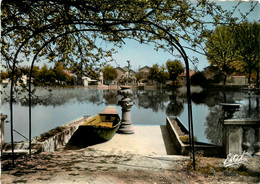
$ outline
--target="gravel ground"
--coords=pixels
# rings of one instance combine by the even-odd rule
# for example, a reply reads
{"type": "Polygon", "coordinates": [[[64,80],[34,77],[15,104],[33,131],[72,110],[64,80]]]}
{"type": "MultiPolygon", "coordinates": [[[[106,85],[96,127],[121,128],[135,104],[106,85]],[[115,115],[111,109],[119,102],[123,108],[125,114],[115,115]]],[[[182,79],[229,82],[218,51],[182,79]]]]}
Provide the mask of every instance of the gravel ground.
{"type": "Polygon", "coordinates": [[[216,158],[196,157],[198,158],[196,167],[198,171],[193,171],[190,167],[190,157],[177,156],[143,155],[124,152],[102,151],[93,147],[76,150],[64,150],[63,148],[51,153],[43,153],[32,155],[32,158],[21,158],[16,160],[14,169],[11,166],[11,160],[2,160],[2,184],[19,183],[41,184],[52,183],[68,184],[73,183],[82,184],[80,183],[103,184],[113,183],[117,184],[140,183],[146,184],[177,183],[260,183],[260,158],[248,158],[244,164],[237,169],[233,169],[223,168],[223,164],[224,159],[216,158]]]}

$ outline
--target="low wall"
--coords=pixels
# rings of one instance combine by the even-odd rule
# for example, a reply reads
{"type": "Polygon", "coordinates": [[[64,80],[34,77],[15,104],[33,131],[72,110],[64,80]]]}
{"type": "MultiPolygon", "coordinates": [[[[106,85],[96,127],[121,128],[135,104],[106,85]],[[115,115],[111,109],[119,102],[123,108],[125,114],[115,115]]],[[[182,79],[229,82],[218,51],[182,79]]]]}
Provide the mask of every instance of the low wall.
{"type": "MultiPolygon", "coordinates": [[[[189,144],[186,144],[181,141],[180,136],[177,131],[172,124],[170,119],[168,116],[166,119],[166,125],[174,146],[176,149],[177,154],[184,155],[189,155],[190,151],[190,147],[189,144]]],[[[195,152],[198,151],[203,151],[203,156],[214,157],[223,157],[224,155],[223,147],[205,143],[199,142],[195,142],[195,152]]],[[[185,134],[188,134],[188,130],[185,128],[177,117],[173,117],[176,121],[177,122],[180,129],[182,129],[185,134]]]]}
{"type": "MultiPolygon", "coordinates": [[[[87,117],[83,117],[68,123],[62,126],[63,127],[62,131],[55,134],[56,135],[51,136],[45,140],[41,141],[42,140],[41,136],[34,137],[31,144],[33,152],[50,152],[54,151],[63,146],[67,144],[71,137],[81,124],[89,118],[87,117]]],[[[18,143],[14,143],[14,148],[15,152],[19,152],[22,155],[25,151],[27,154],[29,147],[29,142],[27,141],[26,141],[18,143]]],[[[11,145],[12,144],[8,143],[3,145],[3,155],[6,154],[12,154],[11,149],[11,145]]],[[[52,130],[48,131],[51,132],[52,130]]],[[[45,134],[48,133],[47,131],[45,134]]]]}
{"type": "Polygon", "coordinates": [[[171,123],[169,118],[167,116],[166,121],[166,126],[171,138],[173,144],[177,154],[182,155],[188,155],[188,153],[186,153],[187,149],[186,151],[185,146],[183,143],[180,139],[177,132],[171,123]]]}
{"type": "Polygon", "coordinates": [[[259,145],[260,140],[260,119],[228,119],[224,120],[224,145],[226,154],[232,153],[233,154],[240,154],[244,151],[247,151],[248,153],[252,153],[256,155],[260,155],[260,151],[259,147],[257,149],[257,145],[259,145]]]}

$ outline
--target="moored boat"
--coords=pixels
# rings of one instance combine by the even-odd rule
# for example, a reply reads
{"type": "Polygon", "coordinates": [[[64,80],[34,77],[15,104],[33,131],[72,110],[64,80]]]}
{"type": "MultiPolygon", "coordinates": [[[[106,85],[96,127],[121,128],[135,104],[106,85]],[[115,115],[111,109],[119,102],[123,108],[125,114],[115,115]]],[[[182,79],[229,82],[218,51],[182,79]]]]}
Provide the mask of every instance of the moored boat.
{"type": "Polygon", "coordinates": [[[105,142],[111,139],[115,134],[120,124],[120,118],[115,107],[110,106],[95,116],[89,119],[85,122],[81,124],[77,130],[73,135],[66,146],[67,148],[70,147],[76,147],[80,148],[89,146],[100,143],[105,142]]]}

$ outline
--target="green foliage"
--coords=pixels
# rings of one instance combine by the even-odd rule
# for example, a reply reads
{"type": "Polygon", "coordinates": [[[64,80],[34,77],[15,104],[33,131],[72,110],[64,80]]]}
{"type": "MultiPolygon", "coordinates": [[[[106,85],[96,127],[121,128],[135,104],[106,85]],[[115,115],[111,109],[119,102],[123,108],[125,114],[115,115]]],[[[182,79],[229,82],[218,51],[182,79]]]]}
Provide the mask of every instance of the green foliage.
{"type": "Polygon", "coordinates": [[[152,66],[150,70],[150,73],[148,77],[151,80],[153,80],[159,83],[164,84],[166,81],[167,80],[169,79],[169,74],[170,73],[166,72],[166,69],[164,65],[160,66],[157,64],[156,64],[152,66]]]}
{"type": "MultiPolygon", "coordinates": [[[[185,144],[189,144],[189,135],[182,135],[184,136],[179,136],[180,140],[185,144]]],[[[194,142],[198,141],[197,140],[195,136],[193,138],[194,142]]]]}
{"type": "Polygon", "coordinates": [[[111,43],[116,47],[120,47],[124,40],[128,38],[137,40],[141,43],[154,43],[156,49],[164,49],[172,53],[177,50],[183,54],[183,49],[179,43],[181,42],[186,43],[194,50],[199,49],[209,31],[204,24],[216,25],[226,23],[234,23],[236,19],[230,17],[230,12],[223,10],[213,2],[207,1],[192,2],[187,0],[183,1],[168,0],[158,1],[134,0],[130,3],[126,0],[121,1],[113,0],[109,1],[105,0],[97,1],[81,0],[69,1],[37,1],[27,0],[22,2],[18,1],[10,1],[4,0],[1,7],[2,13],[1,17],[2,21],[2,37],[1,41],[2,45],[1,52],[5,61],[10,62],[11,60],[18,62],[16,57],[18,53],[22,53],[26,56],[37,56],[52,62],[63,61],[66,66],[74,65],[74,63],[81,63],[89,68],[94,67],[98,67],[100,63],[113,60],[112,56],[116,49],[104,50],[104,44],[111,43]],[[101,48],[100,40],[104,41],[101,48]],[[212,21],[205,22],[206,18],[212,21]]]}
{"type": "Polygon", "coordinates": [[[208,82],[206,78],[205,77],[203,72],[196,72],[195,74],[191,76],[191,85],[196,85],[194,86],[199,85],[203,87],[206,87],[208,84],[208,82]]]}
{"type": "MultiPolygon", "coordinates": [[[[225,76],[232,73],[234,70],[232,63],[234,60],[236,56],[235,42],[232,27],[224,26],[220,26],[215,29],[215,30],[207,39],[206,45],[207,51],[207,58],[210,64],[218,67],[220,72],[221,73],[225,76]]],[[[226,81],[225,79],[224,83],[225,85],[226,81]]]]}
{"type": "Polygon", "coordinates": [[[51,83],[55,83],[55,73],[54,73],[52,68],[48,69],[47,65],[45,63],[44,65],[41,69],[39,73],[39,82],[46,85],[50,85],[51,83]]]}
{"type": "Polygon", "coordinates": [[[157,81],[160,71],[159,66],[158,64],[155,64],[151,67],[150,72],[148,77],[150,80],[154,80],[157,81]]]}
{"type": "Polygon", "coordinates": [[[166,62],[166,66],[169,73],[169,77],[172,81],[176,81],[177,78],[179,74],[183,73],[184,71],[183,65],[182,65],[181,61],[177,60],[171,61],[172,60],[169,60],[166,62]]]}
{"type": "Polygon", "coordinates": [[[142,79],[143,79],[143,77],[141,73],[140,72],[135,75],[135,76],[138,82],[139,81],[142,79]]]}
{"type": "Polygon", "coordinates": [[[1,72],[1,79],[5,79],[9,77],[9,72],[7,71],[3,72],[2,70],[1,72]]]}
{"type": "Polygon", "coordinates": [[[59,84],[61,81],[65,81],[66,77],[65,73],[64,72],[64,68],[62,63],[61,62],[57,62],[57,64],[56,62],[53,70],[55,79],[55,80],[59,81],[59,84]]]}
{"type": "Polygon", "coordinates": [[[234,34],[234,38],[236,42],[236,46],[235,48],[237,51],[237,55],[242,64],[236,66],[240,66],[242,65],[244,70],[248,73],[249,83],[251,82],[251,75],[254,70],[259,73],[258,74],[258,79],[256,80],[259,80],[259,76],[260,58],[259,52],[260,44],[260,34],[259,36],[260,30],[260,24],[258,23],[250,23],[246,22],[238,25],[235,30],[234,34]]]}
{"type": "Polygon", "coordinates": [[[117,77],[117,73],[115,69],[115,68],[110,65],[106,65],[106,67],[102,70],[103,72],[104,80],[109,80],[107,81],[113,80],[117,77]]]}
{"type": "Polygon", "coordinates": [[[213,33],[209,37],[208,35],[206,44],[207,52],[207,57],[211,65],[214,65],[218,67],[221,73],[225,76],[234,72],[235,71],[245,74],[249,77],[249,84],[253,70],[259,73],[259,47],[260,39],[259,35],[260,29],[260,25],[257,23],[251,23],[245,22],[240,24],[236,24],[232,26],[221,26],[217,27],[213,33]]]}

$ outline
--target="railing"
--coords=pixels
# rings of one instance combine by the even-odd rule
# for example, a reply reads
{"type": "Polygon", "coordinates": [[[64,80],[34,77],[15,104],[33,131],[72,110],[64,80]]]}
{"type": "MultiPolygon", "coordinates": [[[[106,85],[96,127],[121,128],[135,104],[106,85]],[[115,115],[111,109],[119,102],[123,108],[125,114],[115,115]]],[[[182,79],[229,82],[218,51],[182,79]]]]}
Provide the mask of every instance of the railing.
{"type": "Polygon", "coordinates": [[[224,144],[226,151],[227,156],[229,153],[236,154],[240,154],[244,151],[252,154],[253,155],[260,156],[260,119],[226,119],[228,120],[224,120],[224,144]]]}

